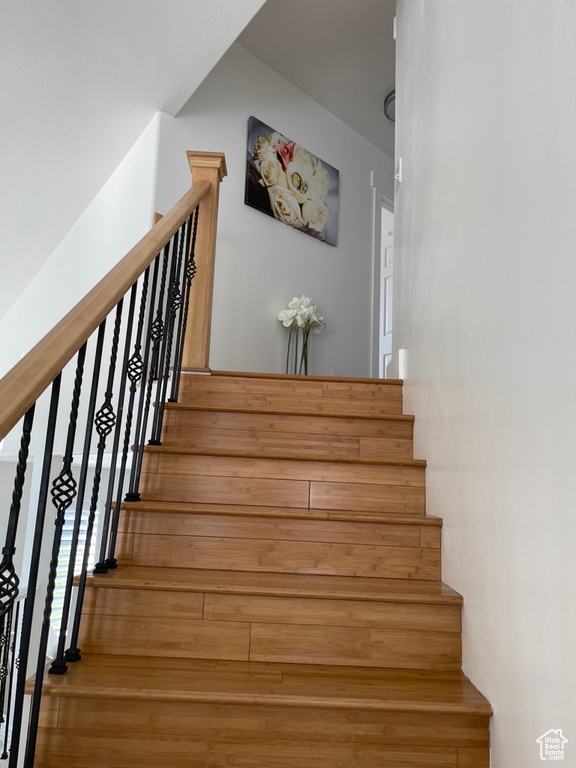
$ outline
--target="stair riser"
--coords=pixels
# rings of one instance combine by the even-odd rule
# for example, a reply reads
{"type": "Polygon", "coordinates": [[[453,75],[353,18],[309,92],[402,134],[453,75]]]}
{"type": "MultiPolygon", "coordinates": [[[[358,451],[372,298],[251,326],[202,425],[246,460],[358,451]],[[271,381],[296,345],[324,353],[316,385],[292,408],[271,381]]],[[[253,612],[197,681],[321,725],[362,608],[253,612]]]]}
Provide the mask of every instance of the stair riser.
{"type": "Polygon", "coordinates": [[[434,580],[440,578],[441,555],[439,529],[414,525],[395,525],[316,520],[278,520],[262,518],[174,513],[143,512],[139,513],[128,512],[121,515],[119,540],[117,557],[122,564],[152,566],[343,575],[434,580]]]}
{"type": "Polygon", "coordinates": [[[199,503],[242,504],[261,506],[309,507],[315,509],[373,511],[394,514],[423,515],[425,511],[425,469],[420,467],[339,464],[335,462],[285,460],[200,456],[165,453],[146,453],[140,487],[142,495],[149,500],[160,499],[171,502],[184,502],[193,500],[199,503]]]}
{"type": "Polygon", "coordinates": [[[313,708],[249,706],[204,703],[135,701],[129,711],[122,700],[66,697],[47,697],[42,703],[40,727],[57,727],[59,718],[62,730],[71,729],[81,721],[85,728],[110,732],[121,731],[128,728],[135,733],[164,733],[168,735],[188,735],[198,737],[220,737],[225,735],[232,739],[265,740],[270,737],[270,725],[274,723],[274,736],[277,741],[292,740],[299,736],[302,740],[330,743],[353,741],[357,744],[388,744],[401,743],[407,739],[415,746],[449,746],[462,749],[483,748],[488,746],[488,718],[476,715],[412,713],[313,708]]]}
{"type": "Polygon", "coordinates": [[[135,534],[122,534],[119,538],[117,558],[120,564],[165,567],[216,569],[268,572],[360,576],[386,578],[438,580],[440,576],[440,550],[423,550],[395,547],[365,547],[358,545],[311,543],[295,544],[289,541],[281,541],[204,537],[146,536],[135,534]]]}
{"type": "Polygon", "coordinates": [[[236,477],[211,477],[176,475],[143,475],[141,489],[146,498],[176,503],[192,500],[202,504],[238,504],[260,506],[274,506],[294,508],[306,508],[339,511],[354,510],[360,512],[378,512],[391,515],[425,515],[425,488],[407,488],[391,485],[315,482],[236,477]]]}
{"type": "Polygon", "coordinates": [[[359,747],[355,744],[341,744],[327,745],[323,742],[257,742],[235,742],[225,739],[218,741],[183,736],[180,740],[163,740],[160,734],[144,735],[139,739],[115,734],[75,730],[57,732],[50,736],[50,746],[45,749],[39,748],[35,768],[99,768],[118,765],[118,755],[122,755],[122,768],[138,768],[161,765],[170,768],[249,768],[260,765],[269,768],[347,768],[382,768],[389,765],[405,768],[489,768],[489,749],[459,749],[444,747],[393,745],[359,747]]]}
{"type": "Polygon", "coordinates": [[[285,415],[252,414],[208,411],[195,411],[168,409],[165,414],[164,425],[165,441],[174,446],[200,450],[222,450],[223,446],[232,451],[258,453],[262,455],[324,456],[328,459],[340,458],[391,459],[411,459],[413,455],[413,423],[404,421],[391,421],[372,419],[339,419],[285,415]]]}
{"type": "Polygon", "coordinates": [[[222,595],[145,590],[141,591],[93,587],[87,590],[80,645],[85,652],[255,661],[392,667],[414,669],[459,670],[461,661],[459,608],[451,606],[286,598],[272,598],[254,595],[222,595]]]}
{"type": "Polygon", "coordinates": [[[259,517],[237,514],[232,515],[147,511],[144,502],[142,511],[121,511],[118,531],[148,535],[160,535],[241,538],[301,542],[356,544],[368,546],[381,546],[440,550],[440,528],[436,526],[419,525],[411,523],[387,523],[371,522],[367,523],[343,520],[313,520],[293,518],[259,517]]]}
{"type": "Polygon", "coordinates": [[[488,718],[460,715],[434,715],[417,713],[371,712],[283,707],[245,706],[137,701],[126,707],[125,701],[83,699],[66,697],[44,705],[35,768],[100,768],[104,765],[117,765],[120,754],[122,768],[141,768],[146,765],[161,765],[177,768],[208,765],[212,768],[253,768],[257,766],[285,768],[288,758],[291,768],[381,768],[385,765],[400,765],[412,768],[489,768],[488,718]],[[49,734],[43,728],[54,727],[49,734]]]}
{"type": "Polygon", "coordinates": [[[281,477],[288,480],[318,482],[338,482],[392,486],[407,488],[423,488],[425,481],[425,468],[420,466],[354,464],[340,463],[336,461],[306,461],[262,458],[225,456],[196,455],[183,453],[157,452],[145,452],[143,471],[149,474],[215,477],[263,478],[270,479],[281,477]]]}
{"type": "Polygon", "coordinates": [[[181,381],[180,402],[205,407],[245,408],[272,412],[318,413],[324,413],[348,416],[376,416],[402,413],[402,384],[384,384],[285,380],[207,376],[184,376],[181,381]]]}

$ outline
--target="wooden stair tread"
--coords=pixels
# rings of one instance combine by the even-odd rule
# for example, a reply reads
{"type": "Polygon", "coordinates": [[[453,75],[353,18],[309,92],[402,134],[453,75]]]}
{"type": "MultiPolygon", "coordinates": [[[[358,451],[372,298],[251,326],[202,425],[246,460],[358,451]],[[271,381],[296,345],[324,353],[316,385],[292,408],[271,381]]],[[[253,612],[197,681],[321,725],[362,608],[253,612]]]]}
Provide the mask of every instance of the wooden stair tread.
{"type": "Polygon", "coordinates": [[[447,605],[462,605],[462,595],[440,581],[342,576],[336,576],[183,568],[166,568],[143,566],[121,566],[104,574],[89,576],[88,585],[97,588],[121,588],[172,591],[180,591],[284,597],[328,599],[447,605]]]}
{"type": "Polygon", "coordinates": [[[461,672],[450,672],[274,663],[270,662],[242,662],[88,654],[63,676],[45,676],[43,692],[46,696],[131,700],[194,702],[267,706],[282,706],[391,712],[409,712],[490,716],[492,712],[489,704],[461,672]]]}
{"type": "Polygon", "coordinates": [[[426,460],[412,459],[376,459],[352,457],[331,457],[303,454],[299,455],[287,454],[269,454],[263,455],[258,452],[250,451],[212,450],[188,448],[168,445],[159,446],[151,445],[146,446],[145,451],[151,453],[220,457],[225,458],[241,458],[256,459],[264,461],[302,461],[319,462],[331,464],[353,464],[375,466],[406,467],[426,468],[426,460]]]}
{"type": "Polygon", "coordinates": [[[414,415],[398,414],[382,414],[374,415],[370,413],[342,413],[335,410],[317,410],[312,413],[305,409],[292,408],[288,410],[277,407],[228,405],[223,406],[211,405],[204,405],[193,403],[176,403],[168,405],[173,408],[203,411],[212,411],[236,413],[248,413],[276,415],[287,415],[349,419],[356,419],[415,422],[414,415]]]}
{"type": "Polygon", "coordinates": [[[337,382],[348,383],[360,383],[377,384],[387,386],[394,385],[399,386],[403,385],[403,379],[389,379],[350,377],[323,376],[268,373],[228,371],[217,370],[212,370],[209,375],[213,376],[247,378],[276,379],[294,381],[319,381],[337,383],[337,382]]]}
{"type": "Polygon", "coordinates": [[[388,514],[377,512],[357,512],[353,510],[340,510],[260,506],[224,504],[206,504],[190,502],[169,502],[154,500],[148,500],[144,498],[139,502],[125,502],[121,505],[123,510],[131,512],[145,511],[150,512],[213,515],[220,515],[298,519],[324,520],[406,525],[412,525],[432,527],[442,527],[442,518],[431,516],[408,516],[388,514]]]}
{"type": "Polygon", "coordinates": [[[234,406],[200,405],[193,403],[166,403],[166,409],[217,412],[295,416],[330,418],[349,420],[392,421],[415,422],[415,416],[408,414],[381,414],[377,416],[362,414],[353,415],[337,413],[319,412],[312,414],[308,411],[299,411],[295,410],[285,411],[278,409],[263,408],[242,406],[234,406]]]}

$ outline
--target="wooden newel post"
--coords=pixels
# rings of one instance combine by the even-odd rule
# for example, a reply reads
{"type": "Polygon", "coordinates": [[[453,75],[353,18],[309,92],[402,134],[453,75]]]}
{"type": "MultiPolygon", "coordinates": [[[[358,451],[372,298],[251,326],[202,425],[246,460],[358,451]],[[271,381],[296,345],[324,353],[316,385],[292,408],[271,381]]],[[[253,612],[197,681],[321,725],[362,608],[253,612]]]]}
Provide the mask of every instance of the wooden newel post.
{"type": "Polygon", "coordinates": [[[182,366],[184,370],[209,370],[209,356],[215,256],[220,181],[227,175],[225,157],[223,153],[198,152],[188,151],[187,154],[193,182],[208,181],[211,185],[211,189],[199,205],[198,227],[195,254],[197,269],[196,275],[192,282],[188,320],[182,366]]]}

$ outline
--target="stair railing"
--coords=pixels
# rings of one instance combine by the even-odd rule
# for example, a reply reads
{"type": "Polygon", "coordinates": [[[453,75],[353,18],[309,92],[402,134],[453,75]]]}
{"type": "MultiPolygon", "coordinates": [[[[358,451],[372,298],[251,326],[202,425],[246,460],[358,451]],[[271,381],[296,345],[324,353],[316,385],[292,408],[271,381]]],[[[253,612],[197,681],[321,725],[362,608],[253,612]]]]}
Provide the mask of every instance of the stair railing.
{"type": "Polygon", "coordinates": [[[0,381],[0,438],[19,442],[5,542],[0,565],[0,710],[2,759],[7,759],[9,768],[33,768],[40,714],[42,679],[49,660],[48,674],[65,674],[69,664],[80,660],[79,629],[91,549],[95,550],[95,574],[117,568],[116,552],[121,502],[140,500],[140,477],[145,444],[161,445],[165,402],[177,402],[182,370],[208,370],[213,277],[219,184],[227,172],[222,153],[188,152],[193,187],[107,275],[0,381]],[[61,613],[60,628],[50,650],[52,610],[58,585],[61,613]],[[49,500],[56,509],[54,527],[45,525],[49,500]],[[30,487],[30,516],[23,507],[27,481],[30,487]],[[63,547],[63,531],[72,531],[71,540],[63,547]],[[97,511],[101,510],[98,537],[94,536],[97,511]],[[26,683],[29,673],[35,673],[34,683],[26,683]],[[29,482],[31,458],[34,480],[29,482]]]}

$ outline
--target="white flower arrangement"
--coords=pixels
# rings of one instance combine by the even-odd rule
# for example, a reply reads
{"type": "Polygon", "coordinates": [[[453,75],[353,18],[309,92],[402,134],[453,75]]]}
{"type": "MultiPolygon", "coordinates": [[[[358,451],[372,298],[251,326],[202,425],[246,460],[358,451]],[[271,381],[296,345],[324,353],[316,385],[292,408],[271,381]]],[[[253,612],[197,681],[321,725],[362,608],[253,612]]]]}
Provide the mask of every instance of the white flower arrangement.
{"type": "Polygon", "coordinates": [[[324,319],[320,314],[317,306],[312,299],[303,295],[301,298],[295,297],[289,302],[288,308],[278,313],[277,318],[289,331],[288,346],[286,364],[286,373],[288,373],[290,361],[290,351],[292,335],[296,333],[296,344],[294,358],[294,374],[308,373],[309,333],[320,333],[326,326],[324,319]],[[302,335],[302,353],[298,362],[298,338],[301,331],[302,335]]]}

